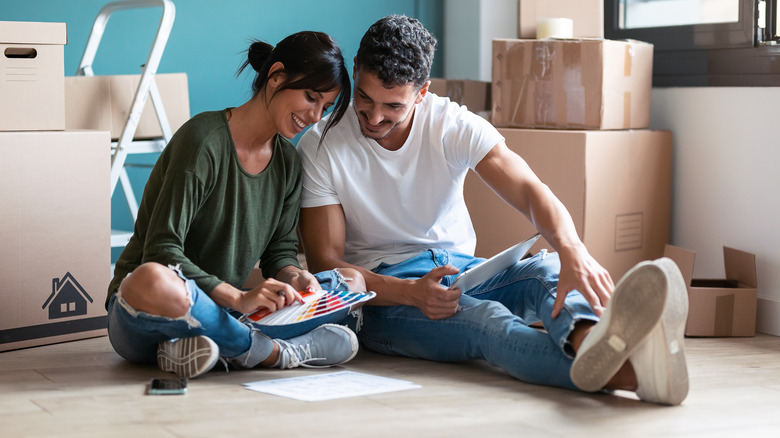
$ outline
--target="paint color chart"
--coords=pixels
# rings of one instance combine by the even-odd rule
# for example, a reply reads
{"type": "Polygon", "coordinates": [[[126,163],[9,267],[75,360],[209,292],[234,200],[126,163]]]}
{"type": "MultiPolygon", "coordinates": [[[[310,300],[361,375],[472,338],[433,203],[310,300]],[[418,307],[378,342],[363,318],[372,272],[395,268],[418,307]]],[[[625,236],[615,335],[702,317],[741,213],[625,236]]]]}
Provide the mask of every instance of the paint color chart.
{"type": "Polygon", "coordinates": [[[300,292],[303,298],[304,303],[295,303],[278,311],[272,313],[265,309],[246,315],[245,318],[259,324],[268,326],[275,325],[284,325],[302,322],[330,314],[346,308],[350,309],[359,304],[367,301],[377,295],[373,292],[331,291],[316,290],[300,292]]]}

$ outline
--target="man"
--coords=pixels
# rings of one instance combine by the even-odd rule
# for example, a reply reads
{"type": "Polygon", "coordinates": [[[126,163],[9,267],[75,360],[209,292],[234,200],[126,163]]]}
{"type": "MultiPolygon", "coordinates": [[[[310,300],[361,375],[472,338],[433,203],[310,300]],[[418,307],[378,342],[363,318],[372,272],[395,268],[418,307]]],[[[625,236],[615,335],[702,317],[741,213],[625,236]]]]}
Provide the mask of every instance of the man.
{"type": "Polygon", "coordinates": [[[524,381],[581,390],[622,389],[636,390],[641,399],[666,404],[680,404],[687,394],[688,381],[681,335],[688,303],[682,278],[674,264],[667,259],[642,263],[631,270],[615,287],[607,271],[596,262],[579,239],[568,211],[519,156],[508,149],[498,131],[486,121],[444,98],[428,93],[429,77],[436,40],[416,19],[392,15],[375,22],[364,35],[355,60],[353,109],[321,140],[322,123],[311,128],[298,143],[305,171],[301,207],[301,234],[309,266],[315,271],[348,266],[359,270],[377,297],[364,307],[359,337],[364,346],[378,352],[443,361],[484,359],[524,381]],[[526,215],[557,252],[541,251],[471,290],[447,289],[457,273],[481,262],[473,257],[476,238],[463,198],[463,182],[470,167],[508,203],[526,215]],[[528,326],[539,320],[544,324],[544,332],[528,326]]]}

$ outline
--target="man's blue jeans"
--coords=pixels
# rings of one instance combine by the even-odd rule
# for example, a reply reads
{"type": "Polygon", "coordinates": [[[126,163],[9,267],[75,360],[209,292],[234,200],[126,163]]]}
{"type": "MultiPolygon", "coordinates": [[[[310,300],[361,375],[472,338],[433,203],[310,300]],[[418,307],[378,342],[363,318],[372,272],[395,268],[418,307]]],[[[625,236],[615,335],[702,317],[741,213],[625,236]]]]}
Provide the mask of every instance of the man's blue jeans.
{"type": "MultiPolygon", "coordinates": [[[[185,278],[177,268],[171,267],[185,282],[190,297],[191,305],[188,314],[180,318],[169,318],[150,314],[133,309],[121,298],[121,286],[118,292],[112,296],[108,304],[108,329],[109,339],[116,352],[128,361],[139,363],[156,363],[158,343],[167,340],[204,335],[212,339],[220,348],[220,356],[231,359],[237,359],[238,363],[246,363],[248,358],[251,364],[262,361],[271,354],[273,347],[272,338],[286,339],[295,335],[277,331],[273,333],[261,333],[249,323],[240,322],[238,318],[241,314],[218,305],[190,279],[185,278]]],[[[348,286],[338,271],[325,271],[314,275],[324,290],[348,290],[348,286]]]]}
{"type": "MultiPolygon", "coordinates": [[[[568,376],[573,354],[568,338],[576,322],[582,320],[598,320],[582,295],[574,290],[568,294],[563,311],[554,320],[551,316],[560,268],[558,255],[544,250],[534,256],[520,261],[510,268],[474,289],[463,291],[458,312],[452,317],[441,320],[430,320],[418,308],[409,306],[363,306],[363,323],[358,334],[364,346],[376,352],[449,362],[473,359],[483,359],[505,370],[520,380],[530,383],[576,389],[568,376]],[[535,329],[528,325],[541,320],[546,330],[535,329]]],[[[382,264],[373,270],[379,274],[402,278],[420,278],[436,267],[448,264],[458,267],[462,272],[484,260],[461,254],[437,249],[432,249],[395,265],[382,264]]],[[[454,280],[454,276],[446,276],[441,284],[447,286],[454,280]]]]}

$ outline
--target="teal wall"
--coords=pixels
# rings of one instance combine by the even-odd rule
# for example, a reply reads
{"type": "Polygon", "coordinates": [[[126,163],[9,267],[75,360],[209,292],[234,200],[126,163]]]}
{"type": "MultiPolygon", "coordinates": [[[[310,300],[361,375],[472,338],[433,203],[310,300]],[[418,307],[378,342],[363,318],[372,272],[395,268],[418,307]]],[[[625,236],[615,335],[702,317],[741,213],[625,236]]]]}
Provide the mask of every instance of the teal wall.
{"type": "MultiPolygon", "coordinates": [[[[235,72],[245,58],[244,52],[251,39],[259,39],[274,44],[287,35],[302,30],[316,30],[328,33],[340,43],[350,70],[362,33],[376,20],[392,12],[419,18],[440,41],[432,76],[443,76],[443,0],[399,0],[387,1],[365,0],[179,0],[175,1],[176,17],[171,35],[158,70],[162,73],[183,72],[188,74],[191,114],[240,105],[251,96],[251,76],[247,73],[236,79],[235,72]]],[[[93,67],[95,74],[123,74],[140,73],[140,67],[146,60],[160,17],[160,8],[116,12],[110,19],[93,67]]],[[[92,0],[1,0],[0,5],[0,21],[38,21],[67,23],[68,43],[65,47],[65,75],[74,75],[95,17],[106,1],[92,0]]],[[[133,224],[119,186],[112,200],[112,228],[130,229],[133,224]]],[[[129,168],[129,173],[139,199],[149,172],[147,168],[129,168]]],[[[130,156],[129,163],[154,163],[157,154],[130,156]]],[[[116,259],[119,250],[114,250],[111,258],[116,259]]]]}

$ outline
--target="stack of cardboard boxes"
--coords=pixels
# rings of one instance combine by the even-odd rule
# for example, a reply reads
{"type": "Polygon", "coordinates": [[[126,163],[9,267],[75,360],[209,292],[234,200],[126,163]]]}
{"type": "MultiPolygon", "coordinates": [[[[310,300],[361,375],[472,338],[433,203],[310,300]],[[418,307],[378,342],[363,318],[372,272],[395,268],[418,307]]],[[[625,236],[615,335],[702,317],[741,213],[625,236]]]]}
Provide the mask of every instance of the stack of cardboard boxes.
{"type": "MultiPolygon", "coordinates": [[[[690,306],[685,333],[689,336],[753,336],[755,331],[757,288],[754,254],[724,247],[726,279],[692,279],[694,252],[668,245],[670,222],[672,160],[672,132],[649,130],[653,51],[652,45],[637,41],[612,41],[603,39],[603,2],[594,0],[519,0],[518,39],[498,39],[493,41],[492,88],[492,122],[506,138],[507,145],[525,159],[540,178],[561,200],[572,216],[579,235],[595,258],[607,269],[616,281],[637,262],[667,256],[679,265],[687,283],[690,306]],[[534,40],[538,20],[565,17],[573,20],[573,38],[534,40]]],[[[465,195],[477,234],[477,255],[487,257],[532,234],[535,230],[526,218],[508,206],[475,175],[471,173],[466,181],[465,195]]],[[[539,241],[533,250],[550,246],[546,241],[539,241]]]]}
{"type": "MultiPolygon", "coordinates": [[[[110,263],[110,178],[111,140],[119,137],[126,124],[141,75],[83,76],[64,77],[64,46],[67,42],[65,23],[0,22],[0,171],[0,240],[3,244],[0,260],[0,351],[105,334],[106,320],[104,301],[111,270],[110,263]]],[[[155,74],[155,79],[173,132],[190,118],[187,75],[183,73],[155,74]]],[[[161,138],[163,132],[152,104],[147,98],[133,140],[161,138]]]]}
{"type": "MultiPolygon", "coordinates": [[[[505,138],[508,146],[526,160],[533,170],[564,204],[573,218],[577,232],[595,258],[617,279],[639,261],[661,257],[669,237],[672,149],[672,134],[668,131],[649,131],[653,46],[639,41],[612,41],[603,39],[603,2],[588,0],[586,11],[598,11],[578,16],[570,13],[582,9],[581,0],[550,2],[520,0],[519,37],[534,35],[537,21],[546,18],[570,16],[574,22],[574,39],[498,39],[493,41],[492,88],[492,121],[505,138]]],[[[474,174],[466,179],[466,199],[477,233],[477,256],[489,256],[532,234],[535,230],[528,220],[503,202],[474,174]]],[[[548,242],[539,240],[534,249],[551,248],[548,242]]]]}
{"type": "Polygon", "coordinates": [[[106,314],[103,303],[110,272],[110,137],[108,132],[66,130],[64,95],[64,45],[66,41],[66,27],[63,23],[0,22],[0,177],[0,326],[0,351],[105,334],[106,314]]]}

